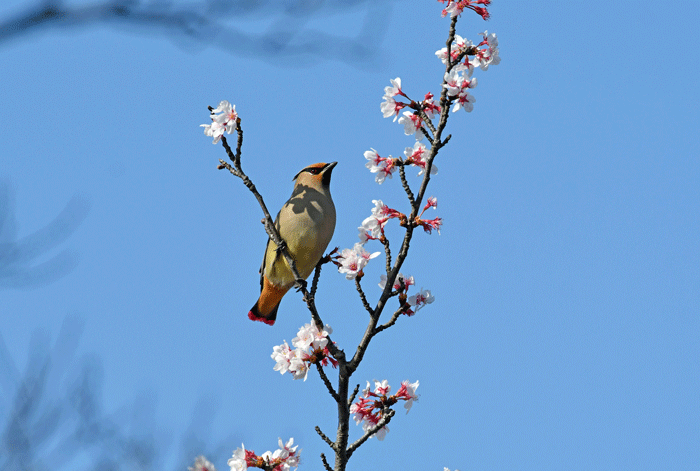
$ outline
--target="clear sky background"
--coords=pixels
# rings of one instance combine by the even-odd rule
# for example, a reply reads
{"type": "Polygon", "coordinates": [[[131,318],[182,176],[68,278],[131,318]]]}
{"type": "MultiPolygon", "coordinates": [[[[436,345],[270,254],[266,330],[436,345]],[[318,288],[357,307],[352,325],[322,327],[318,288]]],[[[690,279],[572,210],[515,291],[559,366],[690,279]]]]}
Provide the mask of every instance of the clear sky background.
{"type": "MultiPolygon", "coordinates": [[[[241,442],[261,454],[291,435],[302,449],[302,469],[321,469],[319,453],[329,451],[312,427],[335,435],[335,405],[314,371],[304,383],[273,371],[272,347],[292,338],[310,317],[296,292],[284,298],[275,327],[250,322],[246,315],[259,293],[258,270],[266,241],[257,202],[236,178],[215,168],[224,151],[201,132],[211,106],[226,98],[237,105],[245,133],[242,164],[275,213],[292,192],[292,176],[309,163],[338,161],[331,186],[339,218],[331,246],[351,247],[376,198],[401,211],[408,208],[397,178],[377,186],[362,154],[372,146],[382,155],[399,155],[416,141],[378,111],[384,87],[398,75],[410,96],[438,93],[444,67],[433,53],[445,44],[449,23],[434,0],[404,2],[238,2],[230,12],[215,4],[159,2],[153,8],[206,13],[208,19],[189,37],[148,21],[60,22],[18,33],[6,23],[37,3],[8,1],[0,7],[0,186],[0,370],[0,419],[5,453],[10,442],[18,379],[39,376],[43,359],[50,358],[45,388],[33,391],[26,459],[37,469],[133,469],[184,470],[197,453],[204,453],[221,469],[241,442]],[[77,398],[90,396],[91,419],[78,420],[72,410],[77,398]]],[[[398,410],[385,441],[370,440],[351,458],[350,469],[481,470],[696,470],[700,459],[700,121],[698,100],[700,2],[493,2],[489,23],[468,11],[458,23],[458,33],[475,41],[482,30],[498,33],[502,62],[477,76],[475,111],[454,113],[446,130],[454,136],[435,163],[440,168],[427,193],[438,197],[443,234],[416,233],[404,271],[435,295],[436,302],[375,338],[353,382],[419,380],[421,399],[407,416],[398,410]]],[[[352,283],[326,265],[316,300],[323,319],[334,328],[334,340],[347,352],[354,351],[368,320],[352,283]]],[[[373,260],[362,283],[372,304],[377,301],[382,263],[373,260]]],[[[399,246],[399,230],[388,231],[395,248],[399,246]]],[[[362,431],[352,425],[351,440],[362,431]]]]}

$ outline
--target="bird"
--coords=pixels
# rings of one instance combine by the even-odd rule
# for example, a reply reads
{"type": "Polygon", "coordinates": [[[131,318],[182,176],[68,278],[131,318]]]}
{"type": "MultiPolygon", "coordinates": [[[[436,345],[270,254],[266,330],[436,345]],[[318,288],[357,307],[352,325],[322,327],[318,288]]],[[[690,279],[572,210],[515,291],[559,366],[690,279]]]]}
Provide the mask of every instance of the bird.
{"type": "MultiPolygon", "coordinates": [[[[274,223],[290,254],[295,261],[300,276],[305,280],[311,274],[331,240],[335,229],[336,219],[336,212],[330,191],[331,174],[338,162],[310,164],[294,177],[295,184],[292,194],[277,215],[274,223]]],[[[287,262],[275,243],[270,239],[267,244],[260,271],[261,292],[259,298],[248,314],[249,319],[271,325],[275,323],[279,306],[283,297],[296,282],[287,262]]]]}

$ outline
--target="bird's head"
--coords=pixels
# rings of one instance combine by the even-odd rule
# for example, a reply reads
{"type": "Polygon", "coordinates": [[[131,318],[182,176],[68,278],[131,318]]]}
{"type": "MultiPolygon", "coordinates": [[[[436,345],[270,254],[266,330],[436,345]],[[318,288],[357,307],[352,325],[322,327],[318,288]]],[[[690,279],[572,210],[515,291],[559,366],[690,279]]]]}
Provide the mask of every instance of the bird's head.
{"type": "Polygon", "coordinates": [[[337,161],[330,163],[317,163],[308,166],[299,172],[294,178],[296,185],[302,185],[319,188],[322,187],[328,188],[330,183],[331,176],[333,168],[337,165],[337,161]]]}

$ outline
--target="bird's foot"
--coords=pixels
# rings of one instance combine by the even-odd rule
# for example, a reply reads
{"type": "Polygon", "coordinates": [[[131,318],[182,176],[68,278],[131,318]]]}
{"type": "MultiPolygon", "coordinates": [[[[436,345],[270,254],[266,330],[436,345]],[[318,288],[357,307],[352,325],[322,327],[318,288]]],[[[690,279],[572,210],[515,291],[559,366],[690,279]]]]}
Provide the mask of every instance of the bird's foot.
{"type": "Polygon", "coordinates": [[[299,292],[305,290],[306,290],[308,284],[306,280],[297,280],[296,285],[296,291],[299,292]]]}

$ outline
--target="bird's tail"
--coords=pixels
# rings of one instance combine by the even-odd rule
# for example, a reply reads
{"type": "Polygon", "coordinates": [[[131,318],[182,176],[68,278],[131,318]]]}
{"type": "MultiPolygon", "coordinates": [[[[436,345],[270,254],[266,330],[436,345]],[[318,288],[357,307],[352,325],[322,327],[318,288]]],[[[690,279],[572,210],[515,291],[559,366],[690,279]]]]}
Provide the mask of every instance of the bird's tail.
{"type": "Polygon", "coordinates": [[[282,298],[290,288],[282,288],[275,286],[264,276],[263,287],[259,299],[251,309],[248,314],[249,319],[262,322],[269,325],[275,324],[278,309],[282,298]]]}

